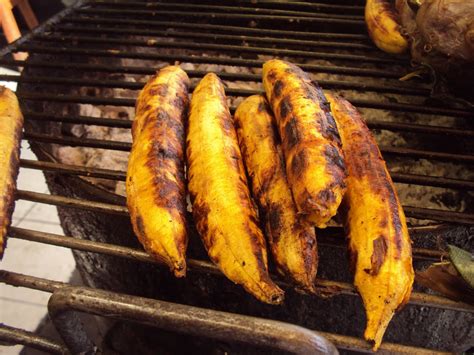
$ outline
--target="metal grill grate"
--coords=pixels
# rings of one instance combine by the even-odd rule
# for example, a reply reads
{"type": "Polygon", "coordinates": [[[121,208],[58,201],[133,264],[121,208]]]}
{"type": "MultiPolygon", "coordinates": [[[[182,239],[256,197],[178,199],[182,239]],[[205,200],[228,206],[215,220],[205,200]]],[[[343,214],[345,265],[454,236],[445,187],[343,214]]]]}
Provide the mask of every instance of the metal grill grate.
{"type": "MultiPolygon", "coordinates": [[[[210,2],[193,3],[104,1],[81,1],[0,52],[0,65],[22,67],[27,75],[17,76],[0,75],[0,80],[19,82],[18,97],[22,101],[26,122],[76,124],[130,129],[130,120],[78,115],[66,115],[38,112],[31,109],[36,104],[86,104],[122,107],[134,107],[135,97],[116,97],[105,89],[121,89],[136,92],[143,87],[144,81],[137,82],[115,79],[116,74],[151,75],[157,70],[152,61],[210,64],[250,69],[250,72],[217,71],[221,79],[234,84],[225,91],[230,98],[244,97],[262,91],[241,87],[239,83],[260,82],[258,71],[267,56],[287,58],[308,72],[328,76],[316,79],[325,89],[343,91],[348,99],[360,109],[379,112],[387,111],[398,117],[411,114],[412,120],[370,120],[370,129],[426,136],[432,139],[472,140],[474,133],[469,119],[474,117],[472,110],[450,108],[427,104],[431,86],[425,82],[399,82],[398,78],[408,73],[407,59],[384,55],[373,47],[365,34],[362,1],[354,1],[355,5],[301,2],[259,1],[222,2],[217,6],[210,2]],[[15,51],[28,51],[31,59],[23,62],[10,59],[5,55],[15,51]],[[457,125],[426,124],[432,116],[442,118],[457,125]],[[80,88],[104,89],[94,96],[77,93],[80,88]],[[367,93],[385,94],[384,100],[365,98],[367,93]],[[126,60],[134,65],[117,64],[117,60],[126,60]],[[43,88],[41,92],[28,89],[33,86],[43,88]],[[46,69],[52,75],[37,75],[39,69],[43,74],[46,69]]],[[[193,315],[196,310],[188,306],[170,305],[171,313],[147,314],[128,313],[133,305],[144,305],[143,301],[136,297],[70,287],[58,282],[2,271],[0,280],[5,283],[54,293],[53,298],[85,296],[87,307],[80,310],[71,300],[68,308],[106,316],[111,303],[100,303],[105,297],[122,304],[114,308],[115,317],[175,330],[183,323],[175,322],[180,311],[193,315]]],[[[142,251],[122,246],[12,227],[10,237],[154,264],[158,263],[142,251]]],[[[300,342],[282,341],[279,349],[290,349],[292,345],[306,351],[312,338],[302,329],[292,330],[289,324],[282,325],[281,332],[265,330],[257,334],[235,331],[231,321],[222,325],[224,333],[212,334],[197,319],[192,319],[183,332],[218,338],[233,334],[235,339],[257,345],[277,346],[270,340],[283,337],[284,332],[301,336],[300,342]],[[259,343],[259,336],[268,340],[259,343]]],[[[426,160],[434,164],[448,163],[471,167],[474,161],[471,145],[462,145],[462,149],[442,146],[435,149],[404,146],[381,146],[382,152],[386,158],[410,161],[426,160]]],[[[411,227],[411,234],[423,234],[450,228],[450,224],[474,225],[474,214],[470,211],[457,211],[404,205],[407,217],[435,221],[432,225],[411,227]]],[[[18,190],[16,198],[65,207],[125,216],[129,213],[120,199],[114,204],[57,195],[18,190]]],[[[128,142],[77,137],[51,132],[34,132],[29,124],[23,137],[34,144],[51,143],[65,146],[128,151],[132,145],[128,142]]],[[[21,168],[42,170],[51,173],[124,181],[126,172],[100,168],[68,165],[44,159],[40,161],[21,160],[21,168]]],[[[469,179],[391,171],[394,182],[406,185],[452,189],[469,193],[474,190],[474,182],[469,179]]],[[[67,351],[63,346],[20,330],[1,326],[0,339],[58,353],[67,351]]],[[[414,291],[409,304],[474,313],[473,307],[438,296],[414,291]]],[[[349,336],[318,332],[341,349],[368,351],[369,347],[363,340],[349,336]]],[[[354,287],[346,282],[318,279],[317,287],[327,295],[343,294],[357,297],[354,287]]],[[[338,226],[319,232],[320,245],[335,248],[345,248],[344,243],[332,237],[343,232],[338,226]]],[[[415,260],[428,261],[438,260],[446,254],[440,249],[417,247],[413,250],[415,260]]],[[[206,261],[193,259],[188,261],[191,273],[221,274],[216,267],[206,261]]],[[[382,350],[405,353],[435,353],[435,351],[384,342],[382,350]]],[[[65,338],[73,330],[80,332],[77,327],[57,320],[63,313],[56,313],[56,322],[65,338]]],[[[86,341],[80,342],[76,340],[67,342],[70,349],[90,350],[92,345],[86,341]]],[[[223,315],[214,310],[199,310],[211,320],[223,315]]],[[[206,70],[186,70],[191,78],[202,78],[206,70]]],[[[268,320],[254,319],[255,324],[264,326],[268,320]]],[[[244,324],[250,320],[234,315],[244,324]]],[[[165,307],[164,302],[156,301],[155,306],[165,307]]]]}

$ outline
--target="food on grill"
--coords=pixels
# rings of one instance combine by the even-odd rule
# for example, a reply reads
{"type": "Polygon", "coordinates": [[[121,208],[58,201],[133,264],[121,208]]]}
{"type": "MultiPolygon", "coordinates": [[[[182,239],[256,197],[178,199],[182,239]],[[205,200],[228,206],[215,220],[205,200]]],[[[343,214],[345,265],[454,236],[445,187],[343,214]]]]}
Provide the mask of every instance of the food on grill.
{"type": "Polygon", "coordinates": [[[237,108],[234,119],[237,130],[237,134],[243,157],[251,182],[253,194],[259,206],[266,233],[275,264],[279,272],[294,282],[298,288],[306,292],[315,293],[314,284],[317,272],[318,258],[315,231],[313,227],[301,226],[297,218],[297,211],[287,181],[284,162],[272,112],[264,96],[254,95],[243,101],[237,108]]]}
{"type": "Polygon", "coordinates": [[[19,166],[21,138],[23,125],[23,118],[16,95],[10,90],[4,87],[0,87],[0,192],[1,196],[0,203],[0,259],[2,258],[6,245],[6,240],[8,229],[9,228],[14,207],[14,195],[16,187],[16,179],[18,174],[19,166]]]}
{"type": "Polygon", "coordinates": [[[126,182],[127,202],[134,231],[147,252],[166,263],[178,278],[186,275],[186,263],[185,256],[187,245],[184,163],[185,124],[187,119],[189,104],[188,92],[189,80],[187,74],[177,66],[169,66],[162,69],[149,80],[139,95],[136,105],[136,114],[132,129],[133,143],[128,165],[126,182]]]}
{"type": "Polygon", "coordinates": [[[263,233],[258,227],[257,212],[251,200],[242,159],[232,118],[227,105],[223,84],[215,74],[209,73],[203,78],[194,91],[192,98],[187,137],[188,186],[193,206],[193,214],[196,226],[211,259],[231,281],[241,285],[249,292],[261,301],[272,304],[282,303],[283,291],[273,283],[268,273],[266,248],[263,233]]]}
{"type": "Polygon", "coordinates": [[[384,161],[374,139],[357,110],[346,99],[328,93],[327,97],[331,104],[331,108],[339,128],[348,171],[347,189],[342,210],[345,220],[345,226],[348,237],[352,268],[355,274],[354,283],[362,298],[366,310],[367,324],[364,337],[373,343],[374,351],[379,347],[388,324],[396,311],[400,309],[409,299],[414,278],[411,250],[411,242],[408,232],[404,213],[384,161]]]}
{"type": "MultiPolygon", "coordinates": [[[[401,24],[410,39],[412,60],[416,63],[430,66],[446,83],[440,84],[450,88],[455,94],[474,101],[474,94],[471,89],[474,78],[474,0],[430,0],[418,1],[418,6],[413,6],[413,0],[397,0],[397,9],[402,13],[401,24]]],[[[446,90],[442,86],[435,91],[446,90]]]]}
{"type": "Polygon", "coordinates": [[[339,134],[325,97],[321,89],[317,84],[313,85],[309,76],[298,67],[285,61],[277,60],[270,60],[263,65],[263,82],[266,93],[274,113],[282,142],[282,146],[286,161],[286,169],[288,180],[298,211],[301,220],[321,228],[325,227],[330,218],[335,215],[345,192],[345,167],[339,134]]]}
{"type": "Polygon", "coordinates": [[[400,31],[400,26],[398,22],[398,15],[395,9],[389,0],[366,0],[365,11],[365,20],[370,37],[376,46],[380,49],[388,53],[398,54],[405,52],[408,48],[408,42],[402,35],[400,31]]]}

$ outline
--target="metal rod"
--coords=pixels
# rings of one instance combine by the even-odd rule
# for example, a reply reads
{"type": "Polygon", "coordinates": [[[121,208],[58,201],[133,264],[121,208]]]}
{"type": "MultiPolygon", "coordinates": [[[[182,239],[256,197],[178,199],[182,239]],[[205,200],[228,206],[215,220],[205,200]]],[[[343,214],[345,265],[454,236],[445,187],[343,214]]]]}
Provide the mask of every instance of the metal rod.
{"type": "Polygon", "coordinates": [[[65,347],[58,343],[25,330],[12,327],[4,324],[0,324],[0,341],[3,345],[7,344],[12,345],[22,345],[36,349],[47,353],[54,354],[61,354],[63,355],[68,354],[68,350],[65,347]]]}
{"type": "Polygon", "coordinates": [[[157,2],[148,3],[140,2],[136,3],[100,0],[91,1],[91,4],[96,6],[92,8],[97,8],[97,5],[111,7],[132,7],[136,8],[141,7],[145,8],[149,12],[154,12],[155,8],[160,9],[183,9],[187,11],[197,10],[195,11],[207,10],[228,13],[248,13],[255,14],[292,16],[311,17],[325,17],[346,19],[363,20],[365,16],[357,15],[346,15],[345,12],[338,12],[343,14],[342,15],[331,13],[287,10],[263,8],[259,7],[225,6],[194,4],[170,3],[157,2]]]}
{"type": "Polygon", "coordinates": [[[364,55],[346,54],[339,53],[310,51],[287,49],[263,47],[255,47],[240,45],[234,45],[207,43],[200,43],[185,41],[176,42],[140,39],[118,38],[111,38],[80,36],[68,36],[52,34],[47,35],[43,34],[38,34],[34,40],[51,41],[56,43],[67,42],[68,44],[77,42],[94,43],[109,45],[120,45],[136,47],[168,48],[191,49],[202,51],[203,50],[213,50],[223,52],[266,54],[276,56],[286,56],[319,59],[356,61],[369,63],[401,64],[405,62],[397,58],[364,55]]]}
{"type": "MultiPolygon", "coordinates": [[[[106,50],[90,48],[85,49],[83,48],[63,47],[57,46],[51,47],[27,43],[27,44],[20,46],[18,50],[22,50],[40,53],[67,55],[72,55],[76,54],[81,56],[125,58],[145,60],[165,60],[173,63],[177,61],[193,63],[205,63],[259,68],[264,64],[264,60],[235,58],[230,58],[211,56],[196,56],[179,54],[151,53],[141,53],[133,51],[127,51],[116,49],[110,50],[106,50]]],[[[338,74],[397,78],[407,73],[404,72],[398,72],[379,69],[372,69],[343,66],[330,66],[314,64],[296,64],[303,69],[309,71],[317,71],[338,74]]]]}
{"type": "Polygon", "coordinates": [[[365,26],[365,22],[362,20],[347,18],[336,18],[329,16],[323,16],[326,14],[318,14],[311,17],[272,15],[264,15],[246,14],[230,13],[208,12],[200,11],[190,12],[163,10],[159,10],[157,9],[149,11],[145,10],[122,10],[108,9],[90,8],[88,9],[78,9],[76,13],[92,15],[98,15],[136,17],[141,15],[153,17],[160,16],[166,17],[193,18],[210,18],[222,20],[264,20],[277,22],[292,22],[297,21],[301,23],[307,23],[311,24],[320,23],[336,25],[343,25],[356,26],[360,27],[365,26]]]}
{"type": "MultiPolygon", "coordinates": [[[[426,134],[435,134],[470,138],[474,138],[474,130],[453,128],[441,126],[423,125],[417,124],[383,121],[371,121],[366,123],[370,129],[383,129],[393,131],[401,131],[426,134]]],[[[107,118],[88,116],[60,116],[28,111],[22,112],[26,120],[34,120],[58,122],[72,123],[121,128],[131,128],[133,121],[129,119],[107,118]]]]}
{"type": "MultiPolygon", "coordinates": [[[[29,160],[21,159],[20,162],[21,167],[26,168],[41,170],[59,173],[83,176],[99,178],[122,181],[125,181],[126,172],[99,168],[69,165],[44,161],[29,160]]],[[[474,182],[469,180],[464,180],[445,178],[441,177],[429,176],[391,172],[391,176],[394,181],[399,183],[448,188],[468,190],[474,190],[474,182]]]]}
{"type": "Polygon", "coordinates": [[[128,209],[124,206],[104,203],[61,196],[22,190],[16,190],[16,198],[31,201],[50,204],[58,206],[76,208],[93,211],[108,213],[128,216],[128,209]]]}
{"type": "Polygon", "coordinates": [[[90,177],[108,179],[120,181],[125,181],[126,177],[126,172],[107,169],[96,168],[92,167],[69,165],[63,164],[44,161],[28,160],[24,159],[20,159],[20,166],[24,168],[28,168],[33,169],[58,173],[76,175],[90,177]]]}
{"type": "Polygon", "coordinates": [[[159,30],[142,29],[123,27],[118,28],[110,27],[92,27],[64,25],[58,25],[53,29],[57,32],[72,33],[114,34],[148,36],[155,37],[165,37],[207,39],[215,41],[222,40],[226,43],[229,41],[234,41],[250,43],[264,43],[272,45],[295,45],[301,47],[316,47],[343,48],[373,51],[377,49],[371,45],[356,42],[320,41],[296,39],[290,39],[267,37],[258,37],[242,35],[232,35],[216,33],[210,33],[181,31],[159,30]]]}
{"type": "MultiPolygon", "coordinates": [[[[102,80],[86,78],[85,79],[79,78],[50,77],[36,76],[24,76],[0,74],[0,81],[6,81],[24,83],[30,83],[46,85],[90,86],[95,87],[120,88],[132,90],[141,90],[146,82],[133,82],[122,80],[102,80]]],[[[405,87],[398,85],[382,84],[368,84],[361,82],[357,82],[334,80],[317,80],[318,84],[327,89],[356,90],[367,91],[386,92],[407,95],[415,95],[426,96],[429,92],[428,88],[414,87],[405,87]]],[[[248,74],[239,76],[235,74],[230,76],[223,72],[215,73],[222,79],[239,80],[244,79],[257,82],[261,81],[261,76],[248,74]]],[[[261,90],[249,89],[227,88],[225,92],[229,95],[246,96],[265,93],[261,90]]],[[[192,72],[190,76],[200,78],[206,74],[202,72],[192,72]]],[[[190,90],[194,89],[193,85],[190,90]]]]}
{"type": "MultiPolygon", "coordinates": [[[[199,24],[199,30],[206,30],[218,33],[237,33],[241,35],[246,35],[253,34],[260,37],[267,36],[273,36],[274,38],[291,37],[319,39],[323,38],[332,39],[341,39],[355,41],[363,41],[370,44],[370,38],[365,34],[341,33],[315,32],[311,32],[284,30],[257,28],[226,25],[206,24],[199,24]]],[[[192,23],[173,21],[147,20],[137,19],[125,19],[76,16],[72,15],[64,19],[63,23],[107,24],[141,26],[148,28],[173,28],[196,29],[196,24],[192,23]]]]}
{"type": "Polygon", "coordinates": [[[414,218],[421,219],[425,219],[455,223],[462,224],[474,224],[474,214],[469,214],[467,213],[448,211],[416,207],[404,206],[404,210],[407,216],[414,218]]]}
{"type": "MultiPolygon", "coordinates": [[[[258,0],[258,5],[269,5],[286,6],[309,9],[318,10],[318,11],[322,9],[352,11],[363,11],[364,7],[355,5],[346,5],[332,4],[313,2],[288,1],[274,0],[258,0]]],[[[159,2],[135,2],[116,1],[116,0],[112,2],[117,5],[129,6],[134,7],[140,7],[142,6],[151,7],[159,6],[163,3],[159,2]]],[[[243,4],[255,5],[255,0],[237,0],[238,3],[243,4]]],[[[97,0],[93,2],[101,3],[103,0],[97,0]]]]}
{"type": "MultiPolygon", "coordinates": [[[[359,338],[347,336],[342,336],[338,334],[324,332],[320,332],[323,336],[336,345],[338,349],[347,350],[353,350],[357,349],[358,352],[373,354],[372,348],[371,344],[359,338]]],[[[450,355],[453,353],[436,350],[416,347],[386,342],[384,341],[379,348],[379,352],[383,354],[399,354],[414,355],[412,354],[421,355],[450,355]]]]}
{"type": "Polygon", "coordinates": [[[287,323],[266,319],[189,306],[83,287],[67,287],[54,292],[48,303],[48,311],[53,323],[63,339],[73,353],[83,353],[95,350],[85,331],[78,321],[71,318],[71,312],[83,312],[100,316],[153,326],[161,329],[188,334],[196,336],[242,343],[285,351],[298,354],[338,354],[334,345],[314,331],[287,323]]]}
{"type": "MultiPolygon", "coordinates": [[[[130,151],[131,147],[131,143],[118,141],[83,138],[64,136],[63,137],[43,134],[39,133],[28,133],[30,132],[24,134],[24,139],[32,140],[42,142],[61,144],[62,145],[87,147],[125,151],[130,151]]],[[[474,156],[470,155],[446,153],[420,150],[416,149],[393,147],[380,147],[381,152],[385,155],[392,155],[410,158],[434,160],[453,162],[468,164],[474,163],[474,156]]]]}

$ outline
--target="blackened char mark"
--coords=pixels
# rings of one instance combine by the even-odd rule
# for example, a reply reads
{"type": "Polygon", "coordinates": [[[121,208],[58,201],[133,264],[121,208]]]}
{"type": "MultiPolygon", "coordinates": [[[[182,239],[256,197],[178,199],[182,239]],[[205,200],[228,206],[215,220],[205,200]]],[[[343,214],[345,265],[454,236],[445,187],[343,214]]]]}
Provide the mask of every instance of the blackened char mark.
{"type": "Polygon", "coordinates": [[[298,128],[298,123],[297,119],[293,117],[293,118],[289,119],[285,125],[284,128],[285,136],[283,137],[285,144],[286,148],[289,150],[293,148],[298,145],[301,141],[300,134],[298,128]]]}
{"type": "Polygon", "coordinates": [[[278,80],[274,83],[273,88],[273,99],[278,99],[281,95],[284,90],[286,85],[285,84],[282,80],[278,80]]]}
{"type": "Polygon", "coordinates": [[[281,99],[280,104],[279,112],[280,118],[282,121],[293,111],[293,107],[290,100],[290,96],[288,95],[287,95],[281,99]]]}
{"type": "Polygon", "coordinates": [[[268,224],[271,231],[272,242],[277,244],[280,238],[282,225],[283,211],[282,206],[274,203],[271,203],[266,212],[266,216],[268,220],[268,224]]]}
{"type": "Polygon", "coordinates": [[[373,241],[373,252],[371,258],[371,266],[370,270],[364,270],[372,276],[377,276],[386,258],[387,251],[388,247],[386,238],[384,235],[380,235],[378,238],[373,241]]]}
{"type": "Polygon", "coordinates": [[[303,149],[296,153],[293,157],[290,168],[291,168],[291,173],[295,176],[293,177],[298,177],[302,175],[306,170],[308,166],[309,163],[306,155],[306,151],[303,149]]]}
{"type": "Polygon", "coordinates": [[[335,147],[333,145],[327,144],[324,151],[324,156],[328,164],[327,165],[329,169],[333,170],[333,166],[336,165],[339,170],[339,175],[341,171],[345,173],[345,164],[339,150],[335,147]]]}
{"type": "Polygon", "coordinates": [[[148,94],[151,96],[159,96],[164,97],[167,95],[168,91],[168,85],[163,83],[164,84],[158,84],[154,85],[149,89],[148,94]]]}

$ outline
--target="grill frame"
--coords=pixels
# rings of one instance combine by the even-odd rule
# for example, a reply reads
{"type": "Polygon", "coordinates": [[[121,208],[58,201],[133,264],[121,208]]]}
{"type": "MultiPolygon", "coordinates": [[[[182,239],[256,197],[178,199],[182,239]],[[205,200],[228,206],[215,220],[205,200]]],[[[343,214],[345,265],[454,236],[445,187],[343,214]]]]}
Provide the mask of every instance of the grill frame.
{"type": "MultiPolygon", "coordinates": [[[[140,261],[149,262],[153,261],[143,251],[111,245],[103,245],[93,241],[83,244],[84,240],[76,240],[72,238],[66,242],[66,237],[62,237],[64,241],[52,238],[47,239],[47,233],[43,233],[32,231],[20,233],[18,228],[12,228],[11,237],[44,242],[49,244],[95,252],[116,253],[111,255],[128,258],[132,257],[140,261]]],[[[54,48],[42,46],[36,47],[28,42],[41,38],[48,39],[44,34],[49,29],[55,26],[70,15],[89,13],[79,9],[94,1],[80,1],[72,7],[65,10],[16,42],[0,51],[0,56],[19,50],[36,50],[40,53],[60,53],[75,54],[70,49],[54,48]]],[[[85,201],[59,196],[39,194],[20,190],[17,194],[17,198],[77,208],[93,209],[108,213],[127,214],[123,204],[109,205],[93,201],[85,201]]],[[[22,168],[37,168],[53,173],[83,176],[93,176],[105,178],[110,177],[123,179],[124,172],[115,172],[105,169],[75,167],[46,161],[38,163],[27,162],[23,160],[21,164],[22,168]]],[[[468,118],[472,117],[473,112],[465,110],[431,107],[422,107],[418,105],[390,103],[380,103],[367,100],[350,100],[359,107],[378,108],[414,112],[448,115],[455,117],[468,118]]],[[[45,94],[38,94],[19,91],[20,99],[42,102],[46,100],[71,103],[76,101],[82,103],[90,102],[94,104],[134,106],[134,100],[128,99],[108,99],[78,97],[69,95],[45,94]]],[[[419,305],[438,306],[446,309],[450,308],[467,312],[474,312],[472,307],[458,302],[454,302],[442,297],[415,293],[410,303],[419,305]]],[[[441,132],[455,136],[470,137],[474,136],[474,131],[468,131],[455,129],[447,130],[443,127],[427,127],[423,124],[418,127],[398,125],[394,123],[389,129],[419,130],[423,133],[440,134],[441,132]]],[[[326,333],[320,333],[343,349],[367,351],[369,346],[356,338],[326,333]]],[[[35,280],[30,278],[31,282],[21,283],[21,275],[16,275],[1,271],[0,279],[6,283],[36,288],[38,284],[49,285],[44,287],[43,291],[55,283],[47,280],[35,280]]],[[[27,133],[24,138],[37,142],[58,142],[73,146],[81,144],[84,140],[75,140],[71,137],[48,137],[33,133],[27,133]]],[[[92,117],[72,118],[76,123],[91,124],[102,124],[106,126],[123,127],[130,125],[123,120],[97,119],[92,117]]],[[[382,70],[358,68],[331,67],[321,68],[332,72],[351,73],[357,75],[385,75],[382,70]]],[[[356,295],[352,286],[346,283],[342,283],[320,280],[318,286],[326,288],[329,293],[335,288],[340,292],[350,295],[356,295]]],[[[453,179],[436,178],[426,183],[441,185],[447,187],[467,188],[473,189],[472,182],[453,179]]],[[[442,214],[449,216],[448,221],[474,224],[474,215],[452,212],[442,214]]],[[[93,147],[102,148],[129,149],[129,145],[118,142],[85,142],[93,147]]],[[[209,263],[194,260],[190,260],[191,271],[194,267],[199,270],[212,273],[219,273],[215,267],[209,263]]],[[[381,350],[404,352],[413,351],[423,351],[423,349],[387,343],[382,345],[381,350]]],[[[472,155],[461,156],[457,154],[444,153],[448,156],[441,155],[437,158],[446,159],[458,159],[471,165],[474,160],[472,155]]],[[[34,112],[25,112],[26,120],[34,120],[61,121],[60,117],[50,120],[48,115],[35,114],[34,112]]],[[[102,50],[76,50],[77,54],[92,54],[109,55],[116,58],[118,53],[106,53],[102,50]]],[[[88,64],[76,63],[76,68],[95,70],[99,69],[107,72],[113,69],[88,64]]],[[[420,250],[421,254],[433,259],[444,257],[444,253],[431,250],[420,250]]],[[[252,66],[259,65],[264,61],[241,59],[233,61],[244,66],[252,66]]],[[[0,76],[0,79],[7,79],[11,81],[18,81],[22,84],[41,79],[28,77],[24,80],[7,76],[0,76]]],[[[0,64],[14,64],[32,68],[36,63],[22,63],[2,58],[0,64]]],[[[166,56],[138,55],[139,59],[177,59],[172,55],[166,56]]],[[[411,182],[416,178],[407,174],[394,175],[395,180],[411,182]]],[[[229,90],[234,94],[246,96],[257,92],[252,90],[229,90]]],[[[415,216],[426,217],[421,208],[414,210],[404,209],[415,216]]],[[[11,332],[7,332],[9,337],[0,332],[0,339],[12,342],[11,332]]],[[[411,89],[419,95],[427,92],[426,87],[411,89]]],[[[302,65],[303,69],[321,69],[320,65],[302,65]]],[[[370,128],[387,128],[387,123],[380,122],[370,128]]],[[[87,85],[88,83],[75,81],[65,83],[67,85],[87,85]]],[[[104,43],[102,39],[86,38],[87,42],[104,43]]],[[[408,150],[395,150],[395,154],[414,154],[408,150]]],[[[97,4],[110,5],[117,3],[112,1],[98,1],[97,4]]],[[[151,73],[143,68],[132,68],[145,74],[151,73]]],[[[389,59],[381,61],[398,63],[400,60],[389,59]]],[[[433,158],[437,155],[424,152],[426,157],[433,158]]],[[[36,343],[32,337],[30,343],[23,338],[22,342],[30,344],[36,343]]],[[[130,72],[129,68],[119,67],[124,72],[130,72]]],[[[123,56],[130,57],[133,53],[124,52],[123,56]]],[[[151,12],[147,11],[134,14],[146,15],[151,12]]],[[[316,21],[329,19],[313,19],[304,21],[316,21]]],[[[116,44],[124,44],[124,40],[118,40],[116,44]]],[[[432,217],[440,211],[432,210],[432,217]]],[[[334,87],[343,86],[343,83],[336,83],[334,87]]],[[[154,21],[142,22],[143,26],[154,21]]],[[[197,72],[192,74],[198,76],[204,74],[197,72]]],[[[255,76],[246,78],[250,80],[255,80],[255,76]]],[[[36,66],[47,66],[47,63],[40,64],[36,66]]],[[[422,176],[419,181],[430,177],[422,176]]],[[[334,39],[334,36],[326,36],[326,38],[334,39]]],[[[127,296],[132,301],[135,296],[127,296]]],[[[341,18],[334,21],[340,24],[341,18]]],[[[282,51],[269,53],[287,53],[282,51]]],[[[198,62],[200,58],[192,58],[198,62]]],[[[358,58],[349,56],[348,58],[356,59],[358,58]]],[[[74,63],[68,65],[74,68],[74,63]]],[[[133,85],[136,90],[138,85],[133,85]]],[[[20,335],[17,340],[22,340],[20,335]]],[[[52,85],[58,85],[55,81],[52,85]]],[[[115,82],[108,85],[116,85],[115,82]]],[[[75,39],[81,41],[80,37],[75,39]]],[[[211,49],[215,47],[207,46],[211,49]]],[[[381,90],[382,86],[376,90],[381,90]]],[[[386,153],[390,153],[390,148],[386,153]]],[[[50,346],[55,346],[51,342],[50,346]]],[[[61,38],[48,37],[57,39],[61,38]]]]}

